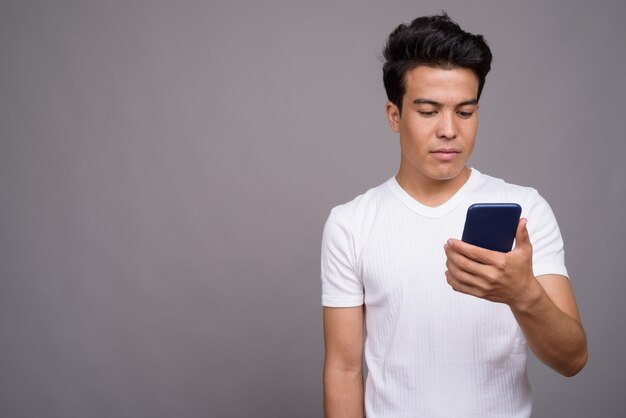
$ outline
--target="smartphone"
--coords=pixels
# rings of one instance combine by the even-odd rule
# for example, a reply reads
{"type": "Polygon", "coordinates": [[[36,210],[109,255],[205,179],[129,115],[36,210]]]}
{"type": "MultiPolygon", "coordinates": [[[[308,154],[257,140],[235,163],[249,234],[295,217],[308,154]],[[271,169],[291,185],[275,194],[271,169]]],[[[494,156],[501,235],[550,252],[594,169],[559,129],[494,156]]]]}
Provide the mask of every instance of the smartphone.
{"type": "Polygon", "coordinates": [[[463,233],[462,237],[462,241],[484,248],[505,253],[511,251],[521,213],[521,205],[514,203],[478,203],[471,205],[468,209],[463,233]]]}

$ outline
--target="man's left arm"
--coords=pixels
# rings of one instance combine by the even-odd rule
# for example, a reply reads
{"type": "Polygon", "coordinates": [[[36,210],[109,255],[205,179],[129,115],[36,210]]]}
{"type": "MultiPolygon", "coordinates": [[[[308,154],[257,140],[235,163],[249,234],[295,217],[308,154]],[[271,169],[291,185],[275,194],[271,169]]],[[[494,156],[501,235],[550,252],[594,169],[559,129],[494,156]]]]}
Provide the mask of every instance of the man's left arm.
{"type": "Polygon", "coordinates": [[[532,270],[532,247],[526,226],[526,219],[521,219],[518,226],[515,247],[510,253],[502,253],[488,250],[468,244],[458,240],[449,240],[444,247],[447,257],[447,280],[454,290],[484,299],[509,305],[532,350],[539,359],[554,370],[566,376],[574,376],[584,367],[588,355],[586,337],[580,319],[574,295],[567,277],[549,274],[535,277],[532,270]]]}

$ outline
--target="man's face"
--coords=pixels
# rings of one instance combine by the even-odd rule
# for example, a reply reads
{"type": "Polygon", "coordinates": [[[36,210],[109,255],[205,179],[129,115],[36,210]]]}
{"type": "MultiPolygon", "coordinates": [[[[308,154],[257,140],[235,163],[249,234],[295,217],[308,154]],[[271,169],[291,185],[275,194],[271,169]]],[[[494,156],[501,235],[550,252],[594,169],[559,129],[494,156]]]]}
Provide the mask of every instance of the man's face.
{"type": "Polygon", "coordinates": [[[456,179],[462,172],[473,150],[478,124],[478,103],[477,99],[478,79],[472,71],[464,68],[447,69],[419,66],[405,73],[405,94],[403,98],[401,115],[394,103],[387,103],[387,113],[392,130],[400,134],[401,158],[399,176],[415,185],[420,184],[432,184],[456,179]]]}

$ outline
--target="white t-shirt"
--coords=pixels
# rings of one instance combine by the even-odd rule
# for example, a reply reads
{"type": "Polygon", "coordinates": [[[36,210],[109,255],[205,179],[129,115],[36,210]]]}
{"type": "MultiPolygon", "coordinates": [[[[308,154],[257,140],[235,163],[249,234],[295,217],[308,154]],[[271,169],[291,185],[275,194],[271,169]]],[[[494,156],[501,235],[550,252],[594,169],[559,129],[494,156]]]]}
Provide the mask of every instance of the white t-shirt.
{"type": "Polygon", "coordinates": [[[530,417],[532,405],[531,391],[526,375],[527,345],[523,334],[507,305],[488,301],[454,291],[446,282],[444,244],[450,238],[460,239],[468,206],[474,203],[512,202],[522,205],[522,217],[526,217],[533,250],[533,271],[535,276],[549,274],[568,275],[564,263],[563,244],[557,222],[547,202],[533,189],[509,184],[473,169],[469,179],[453,197],[439,207],[428,207],[413,199],[393,178],[349,202],[333,208],[324,228],[321,259],[322,305],[329,307],[349,307],[365,305],[366,335],[364,353],[368,371],[365,390],[365,409],[367,418],[438,417],[530,417]]]}

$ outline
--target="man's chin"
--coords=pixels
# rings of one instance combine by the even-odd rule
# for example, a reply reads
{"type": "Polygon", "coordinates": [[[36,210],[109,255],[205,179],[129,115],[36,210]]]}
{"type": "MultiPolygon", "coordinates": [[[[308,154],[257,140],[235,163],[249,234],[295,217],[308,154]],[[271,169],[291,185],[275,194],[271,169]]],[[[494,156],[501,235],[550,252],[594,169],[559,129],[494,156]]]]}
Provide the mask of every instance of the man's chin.
{"type": "Polygon", "coordinates": [[[452,181],[462,178],[467,179],[465,178],[469,177],[470,169],[464,166],[459,169],[455,170],[451,170],[444,172],[439,173],[431,178],[434,180],[439,181],[445,182],[452,181]]]}

